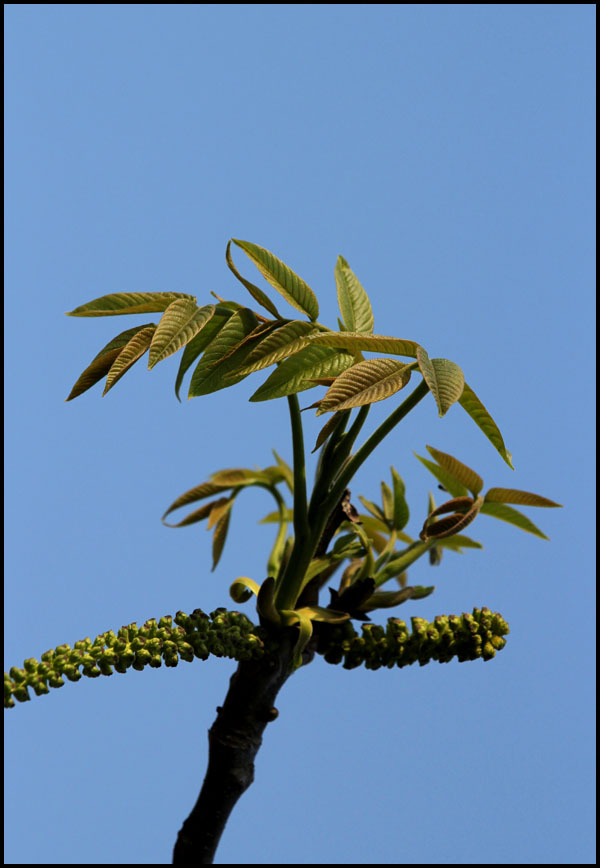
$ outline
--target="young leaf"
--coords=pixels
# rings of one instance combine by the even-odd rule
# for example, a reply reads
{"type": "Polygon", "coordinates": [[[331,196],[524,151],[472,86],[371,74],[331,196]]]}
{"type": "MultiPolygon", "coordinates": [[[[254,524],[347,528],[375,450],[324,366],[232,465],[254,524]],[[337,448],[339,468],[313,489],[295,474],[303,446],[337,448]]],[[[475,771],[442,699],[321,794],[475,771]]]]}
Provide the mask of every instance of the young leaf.
{"type": "Polygon", "coordinates": [[[294,611],[309,618],[311,621],[315,621],[329,623],[341,623],[350,619],[349,613],[335,611],[335,610],[315,605],[311,606],[304,606],[294,611]]]}
{"type": "Polygon", "coordinates": [[[319,432],[316,442],[311,454],[318,450],[328,438],[332,432],[337,426],[340,420],[341,413],[334,413],[319,432]]]}
{"type": "Polygon", "coordinates": [[[361,333],[339,332],[320,332],[310,336],[310,343],[316,345],[334,347],[338,349],[347,349],[353,351],[366,351],[379,352],[416,358],[416,350],[419,345],[413,341],[384,336],[361,333]]]}
{"type": "Polygon", "coordinates": [[[272,451],[278,466],[282,473],[285,481],[291,494],[294,494],[294,483],[293,470],[278,454],[273,448],[272,451]]]}
{"type": "Polygon", "coordinates": [[[455,402],[459,400],[464,388],[464,374],[457,364],[445,359],[430,359],[427,353],[422,347],[418,347],[416,351],[418,364],[425,380],[436,401],[441,418],[455,402]]]}
{"type": "Polygon", "coordinates": [[[394,467],[391,468],[393,487],[393,526],[396,531],[401,531],[407,525],[410,515],[409,508],[405,496],[405,489],[404,482],[398,474],[394,467]]]}
{"type": "Polygon", "coordinates": [[[183,352],[175,384],[175,392],[179,401],[179,393],[184,376],[189,368],[198,357],[209,345],[232,315],[229,311],[226,315],[221,314],[217,311],[201,331],[188,343],[183,352]]]}
{"type": "Polygon", "coordinates": [[[231,515],[231,509],[228,509],[222,516],[217,523],[214,530],[212,548],[213,563],[211,571],[214,571],[219,562],[225,543],[231,515]]]}
{"type": "Polygon", "coordinates": [[[389,530],[385,514],[379,506],[363,497],[362,495],[359,495],[359,499],[368,512],[382,523],[383,527],[381,528],[382,532],[384,526],[386,532],[388,534],[389,530]]]}
{"type": "Polygon", "coordinates": [[[246,577],[239,577],[230,585],[230,597],[237,603],[242,603],[247,602],[253,595],[258,595],[260,588],[258,584],[252,580],[246,577]]]}
{"type": "Polygon", "coordinates": [[[512,524],[543,539],[549,539],[540,529],[531,522],[529,518],[519,511],[511,507],[501,503],[489,502],[484,502],[481,508],[481,513],[489,515],[512,524]]]}
{"type": "Polygon", "coordinates": [[[542,496],[528,492],[519,490],[502,488],[490,488],[486,494],[484,499],[486,503],[492,502],[503,503],[509,503],[539,507],[561,507],[562,505],[557,503],[542,496]]]}
{"type": "Polygon", "coordinates": [[[419,455],[415,452],[414,454],[418,459],[438,480],[447,491],[455,497],[467,495],[467,488],[463,483],[456,479],[454,475],[444,468],[433,462],[419,455]]]}
{"type": "Polygon", "coordinates": [[[152,325],[146,327],[135,334],[121,351],[108,372],[106,383],[103,395],[105,395],[116,383],[149,348],[153,336],[155,332],[156,326],[152,325]]]}
{"type": "Polygon", "coordinates": [[[446,538],[436,541],[436,547],[443,547],[461,553],[463,548],[483,549],[482,544],[466,536],[460,534],[456,534],[451,537],[446,538]]]}
{"type": "Polygon", "coordinates": [[[181,507],[205,498],[222,491],[231,486],[218,484],[213,482],[205,482],[186,492],[176,499],[169,507],[162,516],[162,520],[172,512],[181,507]]]}
{"type": "Polygon", "coordinates": [[[215,504],[221,501],[213,501],[204,505],[190,514],[185,518],[176,524],[171,524],[165,521],[163,516],[163,523],[168,527],[175,528],[187,526],[203,520],[209,516],[215,504]]]}
{"type": "Polygon", "coordinates": [[[242,276],[237,270],[233,262],[231,254],[231,240],[227,243],[226,254],[226,261],[228,266],[234,275],[245,287],[250,293],[256,301],[278,319],[282,319],[271,299],[260,289],[242,276]]]}
{"type": "Polygon", "coordinates": [[[262,369],[293,355],[309,343],[306,336],[315,331],[315,326],[311,323],[296,320],[287,323],[279,328],[275,333],[271,334],[257,345],[248,356],[243,367],[239,372],[246,374],[262,369]]]}
{"type": "Polygon", "coordinates": [[[338,301],[344,324],[349,332],[359,332],[372,333],[374,323],[372,310],[368,296],[364,289],[344,258],[339,255],[335,269],[335,277],[337,288],[338,301]]]}
{"type": "Polygon", "coordinates": [[[211,482],[224,487],[242,487],[259,483],[269,485],[269,477],[261,471],[242,468],[234,468],[220,471],[211,475],[211,482]]]}
{"type": "Polygon", "coordinates": [[[78,378],[66,400],[69,401],[82,394],[98,382],[102,377],[106,375],[123,348],[135,334],[142,330],[156,324],[148,323],[124,331],[111,340],[108,344],[104,346],[78,378]]]}
{"type": "Polygon", "coordinates": [[[430,446],[425,447],[434,459],[443,467],[447,470],[476,497],[483,488],[483,480],[476,472],[453,457],[430,446]]]}
{"type": "Polygon", "coordinates": [[[308,346],[282,362],[263,384],[249,399],[254,402],[274,399],[297,393],[315,386],[309,379],[337,375],[355,362],[352,355],[324,347],[316,347],[308,346]]]}
{"type": "Polygon", "coordinates": [[[309,286],[285,264],[266,249],[252,243],[236,239],[232,239],[235,244],[242,249],[253,262],[269,283],[295,308],[308,316],[312,320],[316,320],[319,312],[318,304],[315,294],[309,286]]]}
{"type": "Polygon", "coordinates": [[[383,511],[387,522],[391,525],[393,524],[394,514],[394,500],[392,492],[388,485],[383,481],[380,482],[381,487],[383,511]]]}
{"type": "Polygon", "coordinates": [[[459,403],[470,416],[498,451],[507,464],[514,470],[512,462],[512,455],[506,449],[500,430],[487,410],[480,400],[471,388],[465,383],[462,395],[459,399],[459,403]]]}
{"type": "Polygon", "coordinates": [[[207,529],[208,530],[217,525],[226,514],[229,513],[233,505],[234,497],[227,497],[214,501],[208,518],[207,529]]]}
{"type": "Polygon", "coordinates": [[[148,367],[150,369],[158,363],[176,352],[191,341],[205,326],[213,316],[215,312],[215,305],[207,305],[199,309],[195,303],[187,299],[178,299],[170,304],[164,313],[157,327],[150,347],[148,367]]]}
{"type": "Polygon", "coordinates": [[[321,401],[316,415],[348,409],[383,400],[400,390],[408,383],[411,374],[410,367],[393,359],[370,359],[356,364],[338,376],[321,401]]]}
{"type": "MultiPolygon", "coordinates": [[[[190,398],[209,393],[233,384],[237,381],[233,377],[224,382],[224,377],[236,367],[240,360],[237,354],[230,355],[230,351],[235,347],[256,328],[257,322],[255,315],[248,309],[244,308],[234,313],[211,343],[193,372],[190,384],[188,397],[190,398]],[[227,354],[227,359],[222,361],[227,354]]],[[[240,355],[246,356],[250,351],[252,347],[247,344],[241,348],[240,355]]]]}
{"type": "Polygon", "coordinates": [[[90,317],[143,313],[164,311],[175,299],[187,299],[196,302],[195,296],[182,293],[170,292],[147,292],[145,293],[119,293],[102,296],[76,308],[65,315],[71,316],[90,317]]]}

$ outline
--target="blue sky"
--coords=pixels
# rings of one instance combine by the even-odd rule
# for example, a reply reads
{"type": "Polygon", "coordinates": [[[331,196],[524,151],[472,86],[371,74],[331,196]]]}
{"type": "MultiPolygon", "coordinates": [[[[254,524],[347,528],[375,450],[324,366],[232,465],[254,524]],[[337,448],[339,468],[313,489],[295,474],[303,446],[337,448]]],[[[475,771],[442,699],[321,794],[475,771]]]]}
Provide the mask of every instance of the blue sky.
{"type": "MultiPolygon", "coordinates": [[[[267,729],[254,783],[231,818],[216,859],[223,864],[538,864],[593,863],[594,456],[593,419],[594,210],[594,9],[591,5],[213,4],[10,4],[6,6],[6,662],[9,667],[64,642],[177,611],[228,605],[228,585],[239,574],[262,580],[272,529],[254,523],[272,505],[258,492],[239,498],[222,564],[210,574],[210,537],[202,526],[170,531],[159,520],[171,500],[219,468],[270,464],[272,447],[291,458],[286,402],[247,403],[264,376],[257,374],[230,390],[179,404],[173,394],[178,355],[149,372],[140,363],[102,400],[100,385],[72,403],[63,402],[80,371],[112,336],[140,318],[76,320],[63,312],[108,292],[176,290],[210,301],[210,292],[249,301],[224,264],[225,242],[233,236],[266,246],[302,275],[321,299],[321,321],[335,328],[337,312],[333,269],[338,254],[345,256],[372,297],[376,332],[420,341],[435,356],[455,359],[498,422],[514,458],[514,474],[458,406],[439,420],[432,401],[424,401],[361,470],[351,489],[373,499],[393,463],[404,478],[417,532],[433,481],[412,454],[430,444],[471,464],[492,485],[534,490],[564,504],[564,510],[528,510],[552,541],[546,542],[483,516],[471,529],[485,551],[446,556],[439,569],[420,562],[409,575],[412,583],[436,584],[436,594],[389,614],[428,617],[484,605],[503,614],[512,628],[507,647],[493,661],[350,673],[319,660],[289,681],[279,698],[280,718],[267,729]]],[[[7,864],[146,864],[169,862],[175,835],[196,797],[206,764],[206,734],[235,665],[230,661],[214,660],[73,684],[7,712],[7,864]]],[[[315,437],[323,421],[304,413],[307,441],[315,437]]],[[[370,426],[385,417],[387,406],[375,405],[370,426]]]]}

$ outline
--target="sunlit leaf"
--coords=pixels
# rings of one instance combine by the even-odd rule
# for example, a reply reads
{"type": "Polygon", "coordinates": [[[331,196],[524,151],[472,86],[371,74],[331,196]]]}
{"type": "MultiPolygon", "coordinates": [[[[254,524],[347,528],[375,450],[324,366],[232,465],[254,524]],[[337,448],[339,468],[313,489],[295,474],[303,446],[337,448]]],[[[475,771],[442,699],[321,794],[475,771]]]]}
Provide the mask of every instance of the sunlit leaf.
{"type": "Polygon", "coordinates": [[[232,239],[235,244],[241,248],[254,263],[265,278],[293,307],[309,316],[312,321],[317,319],[319,310],[316,296],[310,287],[286,265],[269,251],[250,242],[232,239]]]}
{"type": "Polygon", "coordinates": [[[403,551],[398,553],[396,557],[391,558],[384,568],[376,574],[375,578],[376,586],[379,587],[391,578],[397,577],[424,554],[435,544],[433,540],[423,541],[419,540],[412,543],[403,551]]]}
{"type": "Polygon", "coordinates": [[[480,400],[471,388],[465,383],[462,395],[459,399],[459,403],[471,417],[498,451],[507,464],[513,469],[512,456],[506,449],[500,430],[487,410],[480,400]]]}
{"type": "Polygon", "coordinates": [[[231,515],[231,509],[227,509],[217,523],[213,534],[212,551],[213,561],[212,570],[213,572],[218,564],[225,544],[231,515]]]}
{"type": "Polygon", "coordinates": [[[76,308],[72,311],[67,312],[67,316],[91,317],[130,314],[135,314],[164,311],[175,299],[187,299],[196,302],[195,296],[174,292],[148,292],[144,293],[118,293],[102,296],[76,308]]]}
{"type": "Polygon", "coordinates": [[[276,585],[274,577],[270,576],[263,581],[260,587],[257,597],[257,610],[262,619],[264,619],[276,625],[280,623],[281,618],[275,604],[275,593],[276,585]]]}
{"type": "Polygon", "coordinates": [[[108,372],[106,383],[103,394],[104,396],[148,349],[157,326],[152,325],[146,327],[135,334],[121,351],[108,372]]]}
{"type": "Polygon", "coordinates": [[[163,516],[163,523],[168,527],[175,528],[188,526],[203,520],[209,516],[214,506],[218,501],[214,501],[204,505],[190,514],[185,518],[176,524],[172,524],[165,521],[163,516]]]}
{"type": "Polygon", "coordinates": [[[503,503],[485,502],[481,508],[481,513],[500,519],[514,525],[543,539],[549,539],[529,518],[519,511],[503,503]]]}
{"type": "Polygon", "coordinates": [[[293,471],[289,464],[282,459],[274,449],[271,450],[281,471],[288,488],[293,495],[294,492],[294,482],[293,471]]]}
{"type": "Polygon", "coordinates": [[[151,368],[189,343],[205,326],[213,316],[215,312],[215,305],[207,305],[199,309],[193,301],[186,299],[177,299],[166,309],[156,329],[149,352],[148,368],[151,368]]]}
{"type": "Polygon", "coordinates": [[[372,595],[363,603],[359,607],[361,611],[368,612],[373,611],[379,608],[390,608],[394,606],[402,604],[411,598],[413,594],[413,587],[407,587],[403,589],[394,591],[383,591],[377,592],[372,595]]]}
{"type": "Polygon", "coordinates": [[[436,463],[419,455],[415,452],[414,454],[418,459],[438,480],[447,491],[455,497],[467,495],[467,488],[450,472],[436,463]]]}
{"type": "Polygon", "coordinates": [[[274,304],[271,300],[262,290],[246,279],[239,273],[233,261],[231,254],[231,240],[227,243],[226,254],[226,261],[228,266],[234,275],[246,288],[257,302],[277,318],[281,318],[274,304]]]}
{"type": "Polygon", "coordinates": [[[317,414],[353,408],[383,400],[400,390],[408,383],[411,374],[410,367],[393,359],[371,359],[357,363],[338,376],[321,401],[317,414]]]}
{"type": "Polygon", "coordinates": [[[308,345],[307,335],[315,332],[315,327],[312,323],[296,320],[285,324],[275,332],[264,339],[252,351],[245,361],[244,366],[240,372],[246,374],[265,368],[285,358],[293,355],[304,347],[308,345]]]}
{"type": "Polygon", "coordinates": [[[387,522],[391,524],[393,523],[394,515],[394,500],[392,491],[384,481],[381,481],[380,485],[381,487],[383,511],[387,522]]]}
{"type": "Polygon", "coordinates": [[[425,380],[437,404],[440,417],[444,415],[453,404],[460,399],[464,387],[464,376],[460,367],[453,362],[445,359],[430,359],[427,353],[422,347],[418,347],[416,351],[418,364],[425,380]]]}
{"type": "Polygon", "coordinates": [[[379,352],[416,358],[417,343],[413,341],[384,336],[361,333],[339,332],[318,332],[310,337],[310,343],[314,345],[333,347],[339,349],[346,349],[354,351],[366,351],[379,352]]]}
{"type": "Polygon", "coordinates": [[[378,505],[368,500],[361,495],[359,495],[359,499],[363,505],[376,519],[380,520],[385,528],[385,533],[389,532],[389,530],[384,512],[382,510],[378,505]]]}
{"type": "Polygon", "coordinates": [[[266,524],[279,523],[283,520],[289,522],[293,521],[293,509],[285,509],[282,516],[278,510],[269,513],[262,519],[257,523],[262,524],[266,524]]]}
{"type": "Polygon", "coordinates": [[[562,505],[542,496],[532,493],[520,490],[501,488],[490,488],[485,496],[485,502],[511,503],[516,504],[539,507],[561,507],[562,505]]]}
{"type": "Polygon", "coordinates": [[[221,314],[217,311],[200,332],[188,343],[183,352],[175,384],[175,392],[179,401],[179,393],[184,376],[189,368],[198,357],[209,345],[232,315],[229,311],[226,315],[221,314]]]}
{"type": "Polygon", "coordinates": [[[255,393],[251,396],[250,401],[254,402],[274,399],[297,393],[313,387],[313,383],[307,382],[312,378],[318,378],[331,375],[336,376],[355,362],[352,355],[323,347],[316,347],[308,346],[283,361],[255,393]]]}
{"type": "Polygon", "coordinates": [[[454,499],[438,507],[426,520],[420,535],[421,540],[436,540],[458,534],[475,519],[483,504],[483,497],[472,498],[464,496],[454,499]],[[452,514],[432,523],[431,518],[443,514],[455,510],[452,514]]]}
{"type": "Polygon", "coordinates": [[[207,529],[208,530],[217,525],[224,515],[230,511],[233,505],[234,497],[224,497],[213,502],[211,511],[208,518],[207,529]]]}
{"type": "Polygon", "coordinates": [[[267,475],[259,470],[254,470],[243,468],[233,468],[216,472],[211,475],[211,482],[224,487],[241,487],[258,483],[269,484],[269,479],[267,475]]]}
{"type": "Polygon", "coordinates": [[[254,595],[258,595],[260,587],[256,582],[246,577],[239,577],[230,585],[230,597],[238,604],[246,602],[254,595]]]}
{"type": "MultiPolygon", "coordinates": [[[[211,342],[193,373],[190,384],[188,397],[190,398],[210,393],[233,384],[235,380],[224,380],[225,376],[242,360],[235,354],[228,356],[229,352],[256,328],[257,322],[255,315],[249,309],[243,308],[232,315],[215,338],[211,342]],[[227,359],[222,361],[227,354],[227,359]]],[[[240,355],[244,357],[249,353],[252,347],[247,344],[241,348],[240,355]]]]}
{"type": "Polygon", "coordinates": [[[459,534],[452,535],[453,536],[436,541],[436,547],[443,547],[460,553],[463,548],[483,549],[482,544],[466,536],[459,534]]]}
{"type": "Polygon", "coordinates": [[[294,611],[309,618],[312,621],[328,623],[341,623],[350,619],[349,613],[341,612],[315,605],[313,606],[304,606],[294,611]]]}
{"type": "Polygon", "coordinates": [[[337,288],[338,302],[345,326],[349,332],[372,333],[374,321],[370,302],[367,294],[344,258],[339,255],[335,269],[335,277],[337,288]]]}
{"type": "Polygon", "coordinates": [[[300,610],[281,610],[281,620],[285,625],[290,626],[297,623],[299,628],[299,636],[293,649],[292,664],[293,668],[296,669],[302,665],[302,653],[311,638],[313,630],[311,619],[300,610]]]}
{"type": "Polygon", "coordinates": [[[443,467],[448,471],[476,497],[483,488],[483,481],[479,475],[473,470],[449,454],[442,452],[428,445],[426,448],[434,459],[443,467]]]}

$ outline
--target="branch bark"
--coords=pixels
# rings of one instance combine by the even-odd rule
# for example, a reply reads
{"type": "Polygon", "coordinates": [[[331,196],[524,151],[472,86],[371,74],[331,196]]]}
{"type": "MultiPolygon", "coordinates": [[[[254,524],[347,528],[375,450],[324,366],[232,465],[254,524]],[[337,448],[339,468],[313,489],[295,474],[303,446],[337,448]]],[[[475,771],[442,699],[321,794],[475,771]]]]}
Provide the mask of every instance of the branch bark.
{"type": "Polygon", "coordinates": [[[279,648],[257,660],[240,662],[230,681],[230,686],[223,706],[218,708],[217,718],[209,731],[209,758],[207,771],[197,802],[179,832],[173,854],[173,864],[212,864],[222,834],[229,817],[238,800],[254,780],[254,761],[262,742],[262,736],[267,724],[278,716],[274,704],[279,691],[292,672],[290,664],[297,628],[289,628],[282,636],[279,648]]]}

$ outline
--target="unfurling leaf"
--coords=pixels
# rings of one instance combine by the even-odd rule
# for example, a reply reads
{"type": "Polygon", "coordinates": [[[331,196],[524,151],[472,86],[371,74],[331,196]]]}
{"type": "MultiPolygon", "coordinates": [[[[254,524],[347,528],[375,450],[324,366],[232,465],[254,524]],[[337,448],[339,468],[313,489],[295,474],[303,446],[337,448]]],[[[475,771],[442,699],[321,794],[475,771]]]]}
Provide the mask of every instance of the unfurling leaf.
{"type": "Polygon", "coordinates": [[[253,262],[268,282],[295,308],[308,316],[312,321],[317,319],[319,310],[316,296],[310,287],[286,265],[269,251],[250,242],[232,239],[235,244],[242,249],[253,262]]]}
{"type": "Polygon", "coordinates": [[[249,399],[254,402],[273,399],[301,392],[314,386],[310,379],[337,375],[354,363],[354,357],[347,353],[340,352],[324,347],[308,346],[283,361],[262,385],[249,399]]]}
{"type": "Polygon", "coordinates": [[[65,315],[69,316],[90,317],[131,314],[135,314],[164,311],[175,299],[187,299],[196,302],[195,296],[182,293],[170,292],[148,292],[144,293],[119,293],[102,296],[76,308],[65,315]]]}
{"type": "Polygon", "coordinates": [[[234,275],[245,287],[250,293],[256,301],[278,319],[281,318],[274,304],[268,296],[260,289],[241,275],[236,268],[231,255],[231,240],[227,243],[226,254],[226,261],[228,266],[234,275]]]}
{"type": "Polygon", "coordinates": [[[294,610],[296,612],[307,617],[312,621],[328,623],[341,623],[350,619],[349,613],[314,605],[312,606],[304,606],[294,610]]]}
{"type": "Polygon", "coordinates": [[[479,475],[473,470],[449,454],[442,452],[428,445],[426,448],[434,459],[444,468],[453,475],[456,480],[466,487],[475,497],[479,494],[483,487],[483,481],[479,475]]]}
{"type": "Polygon", "coordinates": [[[507,451],[500,430],[487,410],[480,400],[471,388],[465,383],[462,395],[459,399],[459,403],[471,417],[498,451],[507,464],[514,470],[511,453],[507,451]]]}
{"type": "Polygon", "coordinates": [[[233,505],[234,497],[225,497],[213,502],[211,510],[208,517],[207,530],[211,529],[218,524],[225,515],[229,513],[233,505]]]}
{"type": "Polygon", "coordinates": [[[562,505],[542,496],[532,493],[520,490],[501,488],[490,488],[486,494],[484,499],[486,503],[494,502],[499,503],[508,503],[539,507],[561,507],[562,505]]]}
{"type": "Polygon", "coordinates": [[[121,351],[108,372],[106,383],[103,395],[105,395],[116,383],[148,349],[150,345],[157,326],[151,325],[144,328],[135,334],[121,351]]]}
{"type": "Polygon", "coordinates": [[[278,330],[261,341],[246,358],[244,365],[239,372],[245,375],[262,369],[293,355],[304,347],[308,345],[307,335],[315,332],[315,326],[311,323],[295,320],[281,326],[278,330]]]}
{"type": "Polygon", "coordinates": [[[201,331],[214,315],[216,309],[214,304],[198,308],[194,301],[186,299],[177,299],[166,309],[156,329],[149,352],[148,368],[151,368],[186,345],[201,331]]]}
{"type": "Polygon", "coordinates": [[[258,595],[260,587],[256,582],[246,577],[239,577],[230,585],[230,596],[237,604],[247,602],[253,595],[258,595]]]}
{"type": "Polygon", "coordinates": [[[333,347],[339,349],[346,349],[353,352],[360,351],[366,351],[379,352],[416,358],[417,343],[413,341],[384,336],[361,333],[339,332],[320,332],[310,336],[310,343],[314,345],[333,347]]]}
{"type": "Polygon", "coordinates": [[[341,413],[334,413],[334,415],[330,417],[318,434],[316,442],[311,454],[318,450],[329,437],[332,432],[337,426],[341,418],[341,413]]]}
{"type": "Polygon", "coordinates": [[[218,564],[223,550],[227,535],[231,513],[230,507],[222,516],[216,524],[213,536],[212,551],[213,560],[212,571],[214,571],[218,564]]]}
{"type": "Polygon", "coordinates": [[[349,332],[372,333],[374,323],[372,310],[368,296],[364,289],[344,258],[339,255],[335,269],[335,277],[337,288],[338,301],[344,324],[349,332]]]}
{"type": "Polygon", "coordinates": [[[476,498],[464,497],[456,498],[438,507],[427,517],[419,538],[424,541],[433,540],[451,536],[461,531],[476,518],[483,504],[483,497],[480,496],[476,498]],[[455,510],[452,514],[432,523],[430,519],[450,511],[455,510]]]}
{"type": "Polygon", "coordinates": [[[393,486],[393,528],[397,531],[402,531],[409,521],[410,513],[408,505],[405,496],[405,484],[393,466],[391,469],[393,486]]]}
{"type": "Polygon", "coordinates": [[[408,383],[411,373],[410,366],[392,359],[371,359],[357,363],[338,376],[321,401],[317,414],[353,408],[383,400],[401,389],[408,383]]]}
{"type": "Polygon", "coordinates": [[[440,418],[444,415],[454,403],[460,399],[464,386],[464,376],[460,367],[453,362],[445,359],[430,359],[427,353],[422,347],[417,347],[416,354],[419,367],[426,383],[433,395],[437,405],[440,418]]]}

